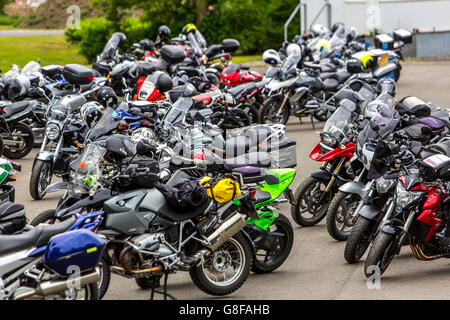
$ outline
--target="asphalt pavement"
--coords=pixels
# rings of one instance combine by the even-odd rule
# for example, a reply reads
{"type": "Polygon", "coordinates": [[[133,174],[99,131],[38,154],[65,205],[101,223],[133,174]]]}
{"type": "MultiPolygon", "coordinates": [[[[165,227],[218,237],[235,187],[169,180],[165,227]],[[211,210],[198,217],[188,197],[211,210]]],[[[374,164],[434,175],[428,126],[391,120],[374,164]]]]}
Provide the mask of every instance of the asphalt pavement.
{"type": "MultiPolygon", "coordinates": [[[[396,257],[382,278],[379,289],[369,289],[368,284],[363,272],[363,262],[350,265],[345,262],[343,255],[345,243],[333,240],[328,234],[324,222],[310,228],[299,227],[291,219],[289,205],[284,204],[279,206],[282,213],[289,217],[294,226],[295,236],[293,248],[290,256],[282,267],[270,274],[260,275],[251,274],[246,283],[232,295],[225,297],[212,297],[199,290],[191,281],[188,274],[180,272],[169,277],[168,291],[178,299],[242,299],[247,300],[270,299],[274,300],[315,299],[446,299],[450,296],[450,261],[444,259],[427,262],[418,261],[412,255],[409,248],[403,248],[400,255],[396,257]]],[[[450,61],[432,62],[416,62],[412,61],[404,64],[397,92],[397,97],[413,95],[425,101],[432,101],[444,107],[450,107],[448,96],[450,91],[450,61]]],[[[301,181],[308,176],[310,172],[318,168],[320,165],[307,157],[319,138],[318,133],[323,127],[324,123],[316,123],[316,130],[312,129],[310,121],[306,120],[301,124],[297,118],[291,118],[287,126],[287,136],[297,141],[297,152],[298,162],[296,178],[292,187],[294,191],[301,181]]],[[[22,172],[18,174],[16,185],[17,202],[25,204],[27,211],[27,216],[31,219],[39,213],[47,209],[54,209],[61,193],[47,195],[43,201],[33,201],[29,193],[28,187],[31,168],[37,149],[19,162],[24,166],[22,172]]],[[[151,291],[138,288],[133,279],[127,279],[113,275],[110,288],[104,299],[148,299],[151,291]]]]}

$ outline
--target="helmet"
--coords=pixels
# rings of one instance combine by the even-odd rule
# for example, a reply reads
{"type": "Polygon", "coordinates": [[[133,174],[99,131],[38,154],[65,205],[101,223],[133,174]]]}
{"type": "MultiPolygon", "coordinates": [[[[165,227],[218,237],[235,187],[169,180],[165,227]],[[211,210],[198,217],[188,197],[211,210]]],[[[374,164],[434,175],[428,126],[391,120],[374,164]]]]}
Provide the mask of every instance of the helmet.
{"type": "Polygon", "coordinates": [[[302,53],[301,47],[297,44],[293,43],[287,46],[286,52],[287,56],[294,55],[301,55],[302,53]]]}
{"type": "Polygon", "coordinates": [[[328,32],[329,30],[325,27],[324,26],[319,24],[316,24],[312,26],[311,31],[315,37],[316,37],[320,36],[328,32]]]}
{"type": "Polygon", "coordinates": [[[162,93],[167,92],[171,90],[173,86],[173,81],[171,77],[166,73],[162,71],[157,71],[152,75],[152,79],[151,82],[155,83],[155,88],[160,92],[162,93]]]}
{"type": "Polygon", "coordinates": [[[347,42],[350,42],[356,40],[357,36],[358,38],[358,33],[355,27],[351,27],[347,34],[347,42]]]}
{"type": "Polygon", "coordinates": [[[281,64],[281,60],[279,54],[276,50],[272,49],[268,49],[270,50],[266,50],[263,55],[263,61],[267,64],[274,66],[281,64]]]}
{"type": "Polygon", "coordinates": [[[131,138],[136,145],[136,149],[138,154],[144,155],[149,154],[157,149],[157,139],[153,131],[147,128],[137,128],[133,133],[131,137],[131,138]]]}
{"type": "Polygon", "coordinates": [[[128,157],[134,156],[136,153],[136,146],[131,138],[123,135],[115,134],[109,137],[108,137],[105,143],[105,148],[107,151],[106,156],[114,160],[118,160],[120,161],[128,157]]]}
{"type": "Polygon", "coordinates": [[[190,23],[190,24],[185,25],[182,30],[182,33],[185,34],[186,34],[193,31],[197,30],[197,26],[196,28],[195,24],[190,23]]]}
{"type": "Polygon", "coordinates": [[[16,98],[21,95],[23,95],[27,92],[31,85],[28,77],[23,75],[20,75],[13,79],[8,79],[6,82],[7,95],[10,100],[14,100],[16,98]]]}
{"type": "Polygon", "coordinates": [[[99,121],[103,114],[101,110],[100,104],[98,102],[92,101],[94,102],[89,102],[84,104],[80,109],[80,113],[83,120],[89,128],[93,128],[97,123],[99,121]]]}
{"type": "Polygon", "coordinates": [[[377,94],[379,95],[382,93],[387,93],[393,97],[395,97],[396,93],[396,85],[395,81],[391,78],[387,77],[380,79],[377,84],[377,94]]]}
{"type": "Polygon", "coordinates": [[[339,28],[344,27],[345,27],[345,24],[341,22],[337,22],[333,24],[331,30],[332,33],[335,33],[339,28]]]}
{"type": "Polygon", "coordinates": [[[331,45],[329,41],[326,39],[322,39],[319,41],[318,42],[316,46],[316,49],[319,51],[321,51],[326,48],[327,49],[331,49],[331,45]]]}
{"type": "Polygon", "coordinates": [[[158,35],[161,40],[165,40],[169,39],[170,35],[171,32],[169,27],[165,25],[161,25],[158,29],[158,35]]]}
{"type": "Polygon", "coordinates": [[[107,86],[104,86],[97,91],[97,100],[102,106],[106,108],[110,102],[114,104],[118,104],[118,99],[116,94],[112,88],[107,86]]]}

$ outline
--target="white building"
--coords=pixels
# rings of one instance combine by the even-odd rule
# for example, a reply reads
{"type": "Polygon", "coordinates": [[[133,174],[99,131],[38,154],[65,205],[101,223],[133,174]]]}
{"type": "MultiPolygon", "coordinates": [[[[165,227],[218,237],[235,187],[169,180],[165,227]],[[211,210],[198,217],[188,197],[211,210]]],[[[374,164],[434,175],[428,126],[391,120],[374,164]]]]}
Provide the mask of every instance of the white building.
{"type": "MultiPolygon", "coordinates": [[[[326,2],[330,3],[331,19],[331,23],[338,22],[343,22],[348,26],[353,26],[357,28],[359,32],[368,34],[375,26],[379,30],[387,32],[400,28],[404,28],[410,30],[417,29],[421,32],[440,31],[450,31],[450,0],[327,0],[301,0],[301,3],[306,5],[306,23],[308,27],[314,22],[313,20],[326,2]]],[[[328,22],[327,11],[325,8],[316,21],[316,22],[326,26],[328,22]]]]}

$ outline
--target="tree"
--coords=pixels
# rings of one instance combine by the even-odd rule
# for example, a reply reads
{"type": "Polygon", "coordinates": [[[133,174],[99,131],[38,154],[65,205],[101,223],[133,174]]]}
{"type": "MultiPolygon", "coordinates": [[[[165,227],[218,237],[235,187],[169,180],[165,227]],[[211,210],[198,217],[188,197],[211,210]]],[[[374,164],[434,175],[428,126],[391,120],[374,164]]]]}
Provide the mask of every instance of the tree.
{"type": "Polygon", "coordinates": [[[0,0],[0,14],[5,14],[5,9],[6,5],[7,5],[13,1],[11,0],[0,0]]]}

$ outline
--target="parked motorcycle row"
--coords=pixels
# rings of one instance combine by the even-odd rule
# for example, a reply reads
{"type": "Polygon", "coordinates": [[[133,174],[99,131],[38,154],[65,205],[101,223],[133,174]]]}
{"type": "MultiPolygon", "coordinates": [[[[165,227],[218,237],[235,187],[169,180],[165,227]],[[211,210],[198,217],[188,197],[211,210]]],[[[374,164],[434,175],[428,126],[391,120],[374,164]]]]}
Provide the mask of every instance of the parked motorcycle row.
{"type": "Polygon", "coordinates": [[[411,96],[396,101],[395,88],[400,75],[403,46],[411,41],[411,34],[404,29],[376,37],[374,49],[353,29],[338,23],[330,30],[318,25],[308,34],[297,36],[278,50],[267,50],[262,58],[269,67],[264,76],[232,61],[231,54],[240,49],[238,40],[226,39],[220,44],[209,45],[194,24],[187,24],[177,38],[171,38],[169,27],[160,26],[157,40],[142,40],[125,53],[119,51],[127,37],[121,33],[114,33],[92,67],[74,64],[43,66],[33,61],[22,69],[15,65],[0,79],[3,160],[0,165],[0,299],[100,299],[107,293],[112,273],[134,280],[139,287],[172,299],[167,290],[167,276],[175,272],[188,272],[194,284],[206,294],[221,296],[233,293],[244,284],[250,273],[269,273],[279,268],[288,259],[295,236],[291,222],[277,207],[282,203],[290,203],[293,221],[304,227],[312,226],[326,218],[329,233],[335,240],[347,240],[345,259],[350,263],[357,262],[369,248],[365,271],[368,277],[374,264],[384,271],[403,245],[408,243],[417,257],[425,260],[446,256],[450,235],[446,228],[447,185],[449,114],[440,107],[411,96]],[[323,165],[293,192],[290,187],[296,175],[297,157],[296,142],[285,137],[285,125],[291,116],[326,122],[320,141],[309,156],[323,165]],[[41,213],[28,224],[24,206],[14,202],[13,174],[21,169],[16,160],[25,157],[35,147],[41,148],[34,160],[29,186],[30,195],[38,202],[51,192],[64,191],[55,208],[41,213]]]}

